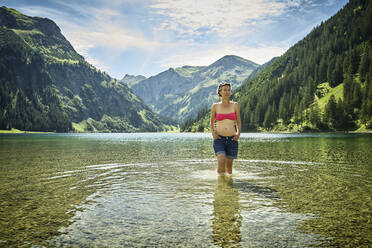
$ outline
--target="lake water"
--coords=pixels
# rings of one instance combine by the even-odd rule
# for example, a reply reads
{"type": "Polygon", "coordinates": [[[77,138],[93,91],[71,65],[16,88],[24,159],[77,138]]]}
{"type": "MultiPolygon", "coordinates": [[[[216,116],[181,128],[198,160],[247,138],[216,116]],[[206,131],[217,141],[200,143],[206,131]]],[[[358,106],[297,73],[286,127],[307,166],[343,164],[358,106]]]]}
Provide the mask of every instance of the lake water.
{"type": "Polygon", "coordinates": [[[217,177],[215,160],[210,134],[156,133],[130,134],[28,134],[0,136],[0,247],[215,247],[372,247],[372,134],[270,134],[248,133],[242,135],[239,141],[239,157],[234,162],[232,177],[217,177]]]}

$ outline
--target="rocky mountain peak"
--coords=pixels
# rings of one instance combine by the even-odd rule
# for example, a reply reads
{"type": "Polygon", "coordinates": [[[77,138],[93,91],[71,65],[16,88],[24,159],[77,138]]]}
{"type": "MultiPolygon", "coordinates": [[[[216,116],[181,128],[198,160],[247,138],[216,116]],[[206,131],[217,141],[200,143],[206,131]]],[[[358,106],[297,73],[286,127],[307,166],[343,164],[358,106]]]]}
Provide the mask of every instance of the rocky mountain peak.
{"type": "Polygon", "coordinates": [[[245,64],[243,65],[248,66],[254,68],[258,67],[259,65],[251,61],[235,55],[225,55],[225,56],[215,62],[208,67],[222,67],[225,69],[230,69],[235,67],[238,65],[245,64]]]}
{"type": "Polygon", "coordinates": [[[136,76],[134,75],[125,74],[125,75],[120,81],[127,84],[130,88],[131,87],[143,80],[147,79],[146,78],[145,76],[139,75],[136,76]]]}

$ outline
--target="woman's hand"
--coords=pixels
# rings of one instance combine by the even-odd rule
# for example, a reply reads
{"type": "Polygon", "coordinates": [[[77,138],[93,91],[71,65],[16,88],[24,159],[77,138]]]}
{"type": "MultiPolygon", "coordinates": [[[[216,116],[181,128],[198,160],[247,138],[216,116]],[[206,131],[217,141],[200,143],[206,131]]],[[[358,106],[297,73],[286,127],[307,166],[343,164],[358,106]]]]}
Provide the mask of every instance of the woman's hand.
{"type": "Polygon", "coordinates": [[[219,139],[220,137],[217,133],[216,131],[212,131],[213,140],[214,139],[219,139]]]}
{"type": "Polygon", "coordinates": [[[235,137],[231,138],[235,141],[237,141],[239,139],[240,135],[241,134],[237,134],[233,136],[235,137]]]}

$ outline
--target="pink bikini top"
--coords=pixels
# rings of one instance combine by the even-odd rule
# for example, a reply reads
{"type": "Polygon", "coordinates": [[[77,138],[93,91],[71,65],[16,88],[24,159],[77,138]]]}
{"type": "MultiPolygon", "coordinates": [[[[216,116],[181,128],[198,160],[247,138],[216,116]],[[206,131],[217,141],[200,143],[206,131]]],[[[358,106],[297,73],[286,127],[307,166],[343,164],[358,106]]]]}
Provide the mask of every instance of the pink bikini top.
{"type": "Polygon", "coordinates": [[[221,113],[217,113],[216,116],[216,120],[218,121],[226,119],[235,120],[236,120],[236,114],[233,112],[225,114],[221,113]]]}

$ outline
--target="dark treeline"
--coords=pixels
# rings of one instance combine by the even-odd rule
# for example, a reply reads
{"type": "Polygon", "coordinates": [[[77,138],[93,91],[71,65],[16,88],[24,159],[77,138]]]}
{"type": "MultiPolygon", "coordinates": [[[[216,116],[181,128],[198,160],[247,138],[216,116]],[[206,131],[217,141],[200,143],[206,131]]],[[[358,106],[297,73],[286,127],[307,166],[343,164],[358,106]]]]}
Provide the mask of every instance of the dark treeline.
{"type": "Polygon", "coordinates": [[[269,130],[281,124],[287,127],[291,125],[302,125],[303,129],[332,130],[354,130],[361,125],[372,128],[372,39],[372,2],[364,0],[352,0],[334,16],[314,29],[308,36],[291,48],[268,68],[253,79],[247,82],[233,93],[239,100],[244,131],[262,128],[269,130]],[[328,82],[330,87],[335,87],[343,83],[343,95],[337,100],[331,96],[328,103],[322,110],[315,99],[319,84],[328,82]]]}
{"type": "Polygon", "coordinates": [[[183,132],[202,132],[206,131],[207,128],[206,124],[198,125],[193,129],[194,125],[195,127],[194,123],[201,122],[199,121],[203,120],[207,115],[209,118],[210,108],[209,106],[203,106],[203,107],[199,109],[197,116],[194,118],[190,118],[180,124],[180,131],[183,132]]]}

